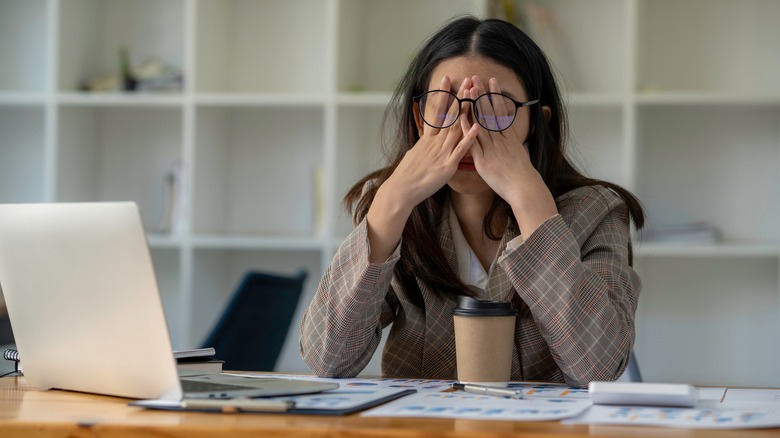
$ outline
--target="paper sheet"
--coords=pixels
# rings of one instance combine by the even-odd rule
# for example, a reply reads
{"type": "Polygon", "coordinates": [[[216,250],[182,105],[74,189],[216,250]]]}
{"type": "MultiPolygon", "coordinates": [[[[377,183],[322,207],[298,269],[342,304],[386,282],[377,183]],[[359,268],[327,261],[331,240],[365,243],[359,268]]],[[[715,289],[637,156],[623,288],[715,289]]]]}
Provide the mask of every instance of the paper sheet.
{"type": "Polygon", "coordinates": [[[688,428],[736,429],[743,428],[759,428],[780,427],[780,408],[767,407],[755,409],[743,409],[719,407],[710,409],[688,408],[625,407],[615,406],[594,405],[581,415],[576,418],[564,420],[565,424],[637,425],[648,426],[658,426],[688,428]]]}
{"type": "Polygon", "coordinates": [[[695,408],[626,407],[616,406],[591,405],[589,394],[586,389],[571,388],[561,384],[537,384],[525,382],[510,382],[508,387],[523,390],[524,399],[517,400],[450,391],[453,380],[370,378],[326,379],[310,376],[263,373],[249,376],[329,381],[339,383],[343,389],[373,389],[408,388],[418,390],[417,394],[413,394],[366,411],[361,415],[375,417],[414,417],[535,421],[560,420],[568,424],[602,424],[658,426],[688,428],[720,428],[727,429],[780,427],[780,390],[746,389],[728,389],[721,387],[699,387],[699,402],[695,408]]]}
{"type": "Polygon", "coordinates": [[[578,415],[590,406],[590,401],[572,398],[540,398],[513,399],[471,394],[457,391],[442,393],[421,393],[410,395],[364,412],[361,416],[374,417],[415,417],[469,419],[509,420],[516,421],[540,421],[557,420],[578,415]]]}
{"type": "Polygon", "coordinates": [[[742,402],[753,403],[768,403],[780,406],[780,389],[735,389],[731,388],[727,390],[724,403],[742,402]]]}
{"type": "Polygon", "coordinates": [[[418,392],[437,392],[450,389],[452,385],[455,381],[451,380],[423,379],[367,378],[321,378],[309,375],[297,375],[273,373],[264,373],[260,374],[256,373],[246,374],[231,374],[246,377],[269,378],[281,378],[295,380],[311,380],[338,383],[341,388],[362,388],[367,389],[371,388],[382,389],[414,389],[418,392]]]}

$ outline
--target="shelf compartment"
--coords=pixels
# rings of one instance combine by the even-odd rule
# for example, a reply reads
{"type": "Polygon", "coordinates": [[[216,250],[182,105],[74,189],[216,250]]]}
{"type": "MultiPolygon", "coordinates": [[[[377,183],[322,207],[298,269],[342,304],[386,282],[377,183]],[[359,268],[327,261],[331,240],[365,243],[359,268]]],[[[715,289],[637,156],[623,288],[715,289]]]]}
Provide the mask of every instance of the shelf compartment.
{"type": "Polygon", "coordinates": [[[323,246],[323,240],[317,238],[293,237],[289,238],[273,236],[268,237],[247,235],[241,236],[237,235],[233,236],[215,236],[199,235],[192,238],[194,248],[201,249],[249,250],[290,250],[311,251],[320,250],[323,246]]]}
{"type": "Polygon", "coordinates": [[[317,251],[308,252],[276,250],[265,251],[247,250],[224,250],[198,249],[194,251],[193,264],[193,279],[190,345],[199,345],[205,338],[216,322],[222,311],[247,272],[254,271],[285,275],[296,275],[302,268],[308,272],[302,295],[288,333],[287,340],[277,364],[277,369],[287,372],[304,372],[310,369],[303,363],[298,349],[299,325],[301,315],[312,299],[321,275],[321,253],[317,251]]]}
{"type": "Polygon", "coordinates": [[[628,81],[627,59],[629,39],[618,37],[627,34],[627,2],[623,0],[594,0],[586,2],[575,0],[512,0],[514,16],[501,17],[513,22],[526,32],[540,46],[551,63],[558,79],[561,90],[565,92],[612,93],[626,91],[628,81]]]}
{"type": "Polygon", "coordinates": [[[339,91],[356,93],[369,92],[390,92],[395,88],[423,40],[429,37],[447,20],[458,12],[480,13],[479,2],[472,0],[409,0],[383,1],[341,0],[338,19],[337,74],[339,91]]]}
{"type": "Polygon", "coordinates": [[[150,252],[158,286],[171,338],[175,349],[185,348],[185,336],[183,329],[186,316],[182,311],[181,282],[181,252],[175,248],[152,248],[150,252]]]}
{"type": "MultiPolygon", "coordinates": [[[[338,109],[337,145],[335,169],[335,191],[332,209],[335,228],[335,235],[346,236],[353,228],[351,213],[345,210],[342,201],[345,194],[358,180],[367,174],[382,167],[386,164],[381,143],[380,130],[384,106],[343,106],[338,109]]],[[[387,131],[384,138],[388,142],[392,142],[391,132],[387,131]]],[[[388,125],[387,130],[395,127],[388,125]]]]}
{"type": "Polygon", "coordinates": [[[778,264],[775,258],[743,258],[738,255],[732,258],[644,258],[637,260],[636,267],[643,280],[643,289],[640,295],[637,316],[637,334],[635,350],[644,381],[689,383],[698,385],[743,386],[780,386],[780,376],[776,372],[780,364],[780,351],[766,345],[775,345],[780,326],[777,311],[780,306],[778,264]],[[735,372],[735,370],[750,370],[750,372],[735,372]]]}
{"type": "Polygon", "coordinates": [[[632,181],[630,170],[626,166],[626,151],[624,145],[624,136],[622,107],[596,106],[575,104],[569,106],[568,111],[571,137],[567,146],[567,155],[576,166],[587,176],[608,181],[629,188],[632,181]]]}
{"type": "Polygon", "coordinates": [[[42,107],[28,106],[21,107],[0,105],[0,158],[0,203],[31,202],[41,202],[46,200],[46,169],[47,157],[44,138],[45,112],[42,107]]]}
{"type": "Polygon", "coordinates": [[[638,89],[644,91],[676,91],[741,92],[756,95],[777,95],[780,91],[780,84],[777,80],[780,74],[780,29],[777,25],[777,18],[780,14],[780,2],[757,0],[732,1],[725,0],[639,0],[638,89]]]}
{"type": "Polygon", "coordinates": [[[62,107],[59,112],[57,187],[57,201],[134,201],[138,204],[147,233],[158,231],[166,203],[166,178],[182,161],[182,110],[167,108],[140,108],[82,107],[62,107]]]}
{"type": "Polygon", "coordinates": [[[764,107],[739,107],[654,106],[639,109],[638,137],[640,141],[637,162],[643,164],[637,169],[638,178],[637,194],[648,209],[648,232],[652,234],[655,229],[704,221],[719,229],[724,241],[767,243],[780,243],[780,231],[776,226],[780,221],[780,181],[777,170],[780,159],[780,147],[777,136],[780,131],[780,109],[768,110],[764,107]]]}
{"type": "Polygon", "coordinates": [[[183,71],[184,61],[184,0],[63,0],[60,9],[59,68],[58,89],[66,91],[79,90],[84,82],[106,75],[119,74],[119,50],[126,46],[131,59],[131,64],[135,66],[149,59],[155,59],[164,64],[183,71]]]}
{"type": "Polygon", "coordinates": [[[196,122],[195,171],[193,217],[193,232],[200,235],[241,236],[312,237],[315,233],[315,194],[316,174],[323,161],[323,109],[262,107],[256,108],[203,107],[197,109],[196,122]]]}
{"type": "Polygon", "coordinates": [[[239,0],[216,1],[201,0],[197,2],[196,90],[203,92],[295,92],[324,94],[327,85],[327,30],[327,2],[315,0],[292,0],[286,1],[264,0],[251,1],[239,0]]]}
{"type": "Polygon", "coordinates": [[[47,46],[50,30],[47,25],[48,11],[46,0],[5,0],[0,3],[0,58],[3,66],[0,70],[0,91],[25,92],[43,92],[46,88],[46,74],[49,69],[49,65],[46,58],[48,53],[47,46]]]}
{"type": "Polygon", "coordinates": [[[714,258],[742,257],[747,258],[780,258],[780,244],[740,242],[723,242],[711,244],[703,243],[665,242],[643,241],[634,240],[634,256],[645,258],[659,258],[676,257],[699,258],[703,257],[714,258]]]}

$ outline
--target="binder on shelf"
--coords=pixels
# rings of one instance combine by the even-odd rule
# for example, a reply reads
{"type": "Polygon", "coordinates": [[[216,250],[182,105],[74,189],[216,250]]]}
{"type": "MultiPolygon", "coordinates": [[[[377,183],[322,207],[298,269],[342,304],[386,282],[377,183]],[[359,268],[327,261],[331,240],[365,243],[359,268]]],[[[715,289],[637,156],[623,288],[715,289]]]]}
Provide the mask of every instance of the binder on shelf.
{"type": "Polygon", "coordinates": [[[179,362],[186,360],[203,360],[213,358],[216,354],[216,350],[212,347],[206,347],[204,348],[200,348],[180,350],[174,350],[173,353],[175,359],[179,362]]]}
{"type": "Polygon", "coordinates": [[[224,361],[213,359],[211,360],[191,360],[177,361],[177,368],[180,375],[192,375],[193,373],[200,374],[210,374],[221,373],[223,370],[224,361]]]}

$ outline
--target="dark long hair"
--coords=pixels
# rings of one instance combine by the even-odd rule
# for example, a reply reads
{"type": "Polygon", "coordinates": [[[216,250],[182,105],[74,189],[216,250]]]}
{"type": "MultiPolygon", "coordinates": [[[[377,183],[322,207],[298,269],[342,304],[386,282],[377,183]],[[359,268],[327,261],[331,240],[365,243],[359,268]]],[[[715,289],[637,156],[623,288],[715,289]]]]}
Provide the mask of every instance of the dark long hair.
{"type": "MultiPolygon", "coordinates": [[[[569,162],[564,153],[568,129],[565,110],[549,64],[541,49],[522,31],[510,23],[495,19],[481,20],[467,15],[450,21],[424,43],[397,87],[385,112],[383,126],[394,123],[393,140],[386,149],[388,165],[365,176],[350,189],[343,201],[346,208],[352,211],[355,222],[361,221],[366,215],[378,188],[394,171],[408,150],[420,139],[413,115],[412,97],[427,91],[433,70],[443,61],[456,57],[475,55],[488,58],[512,70],[524,86],[529,97],[540,99],[540,104],[530,107],[530,132],[527,139],[531,161],[555,198],[577,187],[600,185],[613,189],[627,204],[630,216],[636,229],[643,228],[645,215],[641,203],[629,192],[616,184],[586,177],[569,162]],[[542,106],[550,107],[549,119],[544,116],[542,106]]],[[[396,266],[396,276],[417,304],[422,304],[422,299],[415,281],[416,276],[437,293],[468,294],[468,290],[448,264],[439,245],[437,233],[440,219],[448,217],[442,212],[450,188],[446,185],[435,194],[415,207],[405,226],[402,236],[401,260],[396,266]]],[[[497,196],[482,225],[486,235],[498,240],[493,231],[494,218],[500,215],[512,216],[512,210],[504,200],[497,196]]]]}

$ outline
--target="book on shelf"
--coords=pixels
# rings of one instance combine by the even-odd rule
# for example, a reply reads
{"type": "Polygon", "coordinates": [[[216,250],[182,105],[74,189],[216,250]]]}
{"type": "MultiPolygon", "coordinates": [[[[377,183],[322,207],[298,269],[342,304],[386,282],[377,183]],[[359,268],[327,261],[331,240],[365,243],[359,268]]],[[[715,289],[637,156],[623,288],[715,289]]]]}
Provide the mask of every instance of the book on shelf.
{"type": "Polygon", "coordinates": [[[210,374],[221,373],[223,370],[224,361],[213,359],[212,360],[200,361],[189,361],[177,362],[177,369],[180,375],[183,374],[188,375],[205,373],[210,374]]]}
{"type": "Polygon", "coordinates": [[[174,351],[174,357],[177,363],[177,367],[180,374],[183,372],[186,374],[197,373],[218,373],[222,372],[224,361],[215,358],[216,350],[212,347],[200,348],[174,351]]]}
{"type": "Polygon", "coordinates": [[[209,359],[216,355],[216,350],[212,347],[207,347],[203,348],[199,348],[180,350],[173,350],[174,358],[178,361],[185,359],[209,359]]]}

